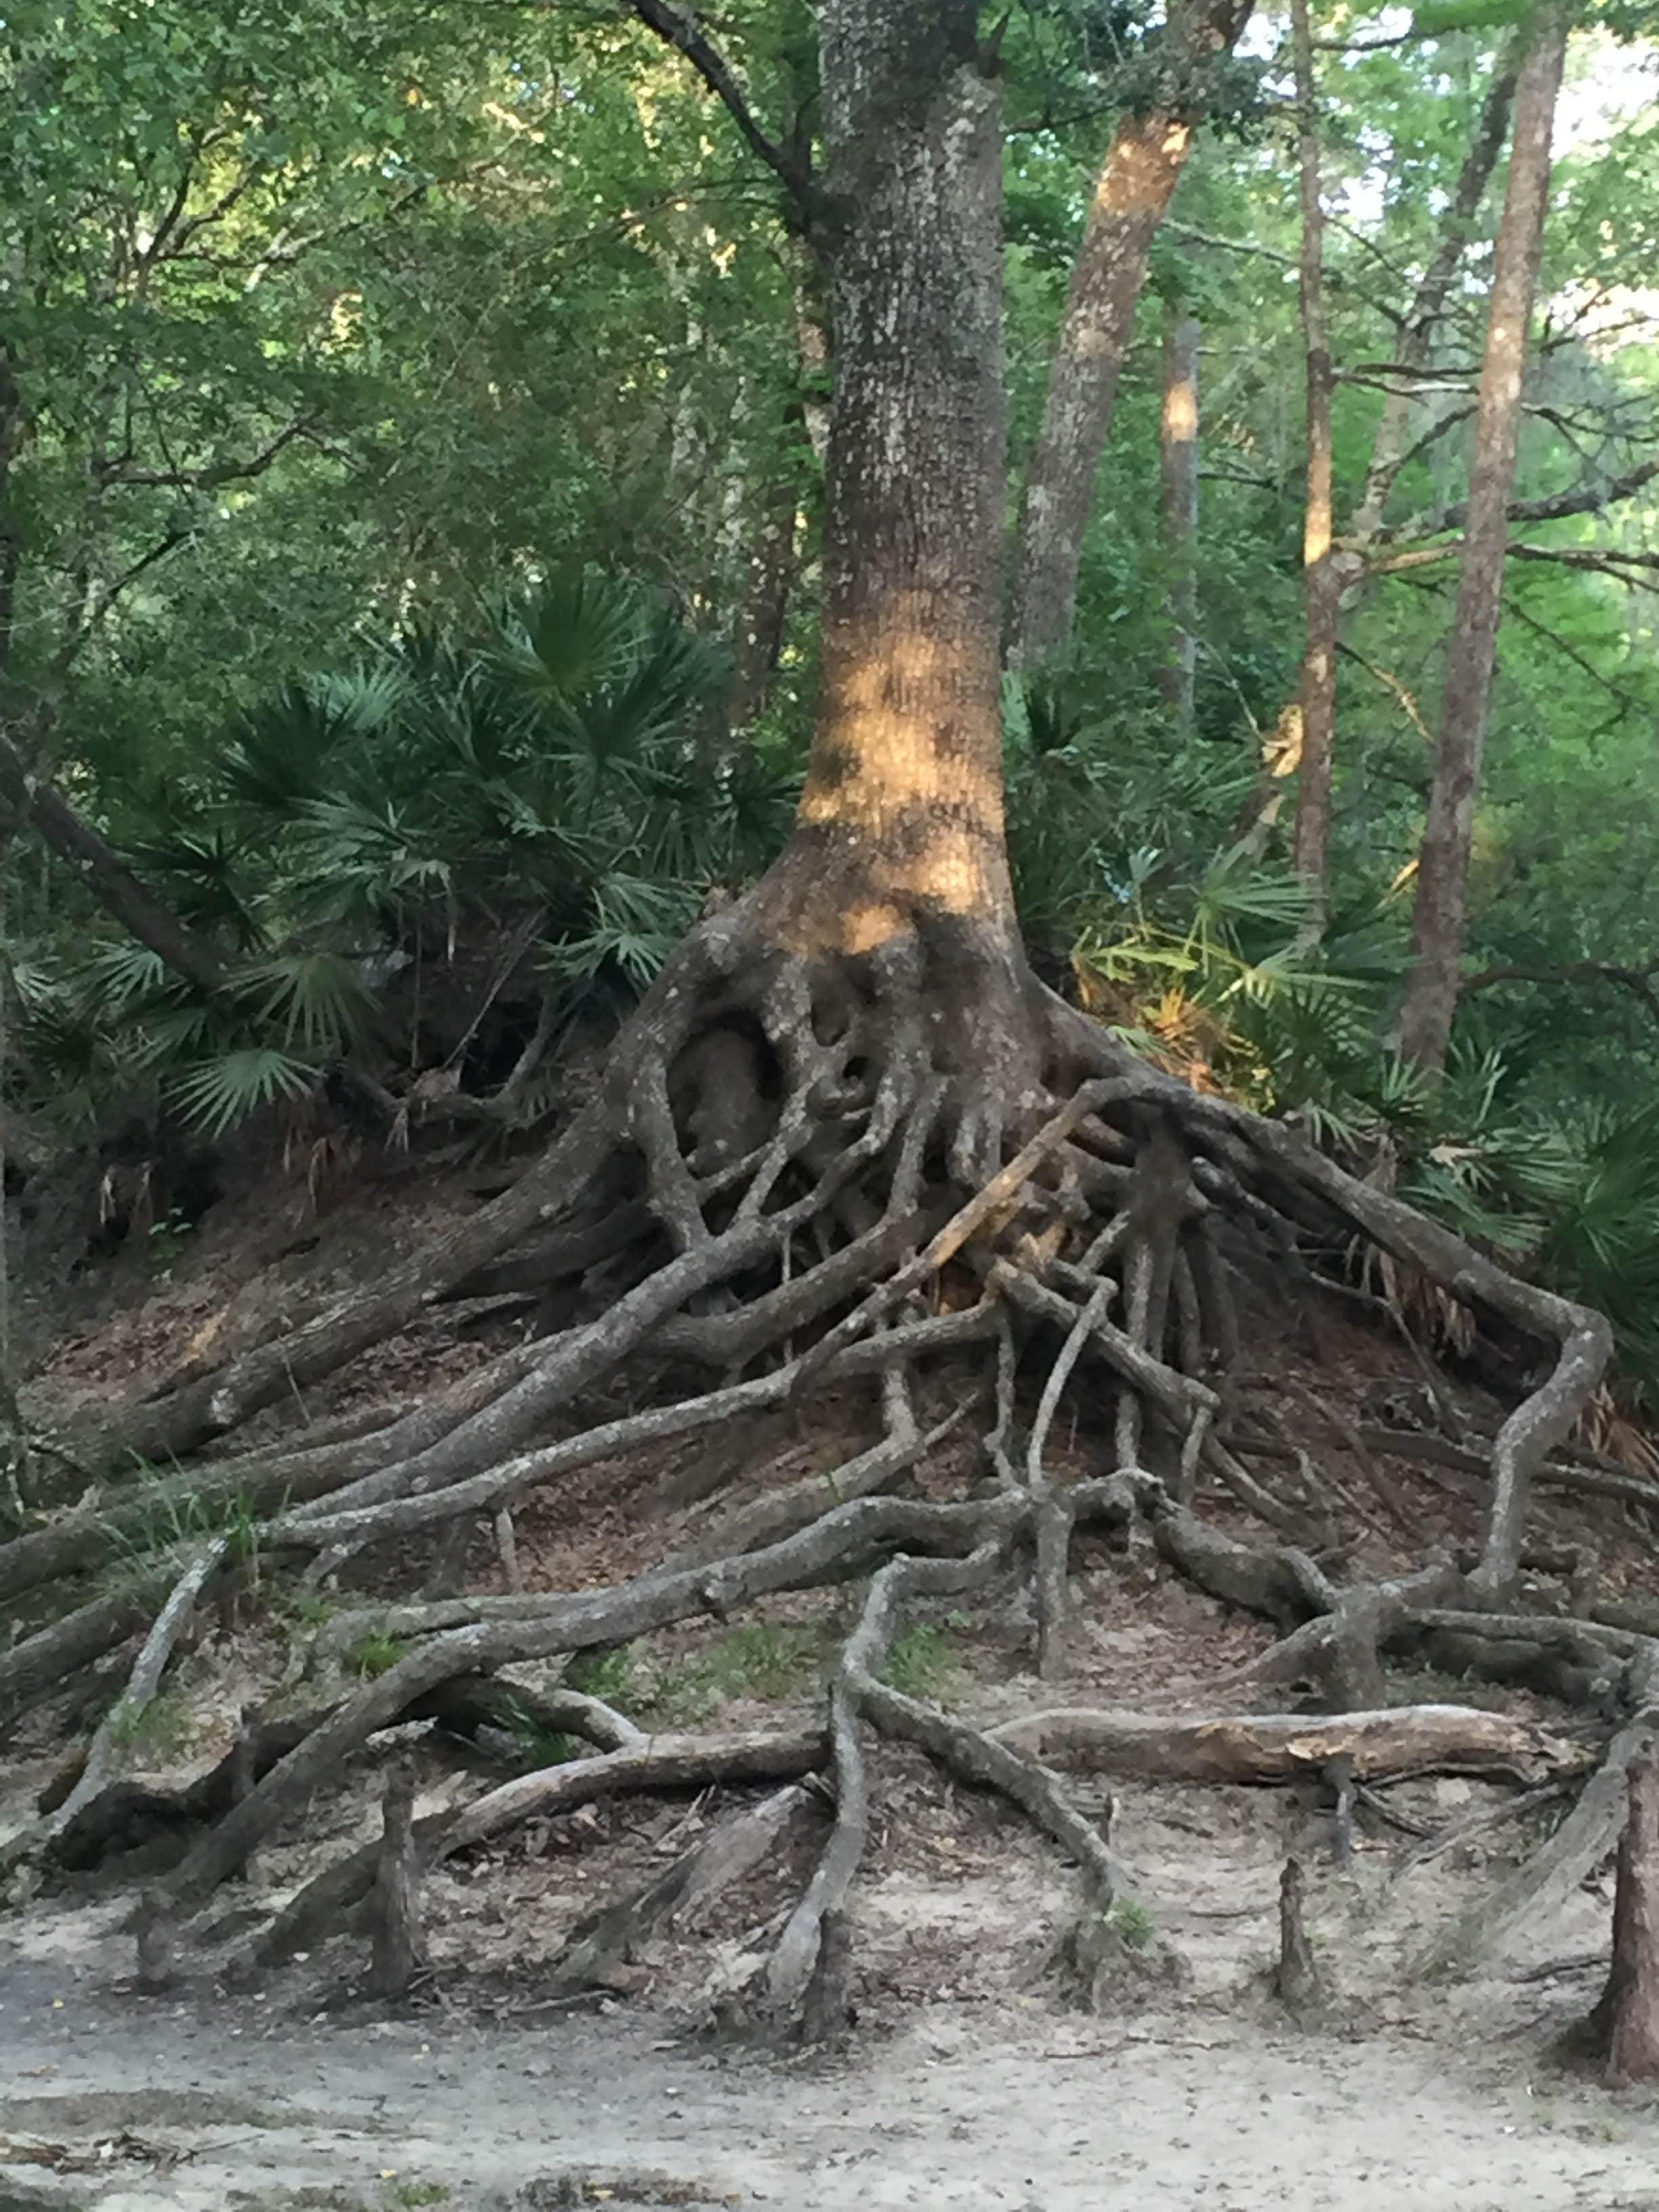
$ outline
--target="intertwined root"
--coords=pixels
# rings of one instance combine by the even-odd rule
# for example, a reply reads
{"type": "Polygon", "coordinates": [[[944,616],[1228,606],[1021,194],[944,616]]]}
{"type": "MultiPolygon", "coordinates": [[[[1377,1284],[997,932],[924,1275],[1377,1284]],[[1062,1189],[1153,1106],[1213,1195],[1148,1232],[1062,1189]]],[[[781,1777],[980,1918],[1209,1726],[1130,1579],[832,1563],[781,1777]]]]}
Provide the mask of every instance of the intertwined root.
{"type": "MultiPolygon", "coordinates": [[[[695,937],[620,1040],[605,1089],[521,1183],[414,1263],[217,1374],[188,1376],[137,1413],[141,1443],[181,1452],[337,1366],[442,1297],[534,1294],[559,1321],[395,1420],[210,1462],[181,1480],[254,1503],[260,1548],[309,1559],[312,1575],[338,1574],[366,1547],[495,1514],[577,1468],[793,1403],[823,1382],[866,1382],[880,1405],[881,1437],[832,1474],[773,1494],[638,1581],[573,1595],[415,1600],[390,1610],[394,1632],[422,1641],[253,1772],[164,1885],[174,1920],[198,1913],[268,1833],[366,1740],[456,1679],[625,1638],[703,1611],[726,1617],[763,1594],[874,1570],[869,1598],[835,1676],[823,1739],[680,1756],[672,1772],[793,1772],[827,1756],[837,1812],[822,1859],[767,1971],[760,2005],[771,2018],[822,2017],[825,1962],[865,1846],[871,1730],[912,1741],[951,1771],[1009,1796],[1109,1895],[1110,1848],[1035,1758],[904,1698],[879,1680],[883,1654],[910,1601],[1014,1572],[1030,1579],[1039,1672],[1064,1674],[1070,1540],[1080,1517],[1146,1525],[1161,1552],[1204,1587],[1276,1620],[1283,1663],[1339,1710],[1374,1704],[1378,1654],[1438,1610],[1478,1624],[1515,1582],[1531,1473],[1571,1426],[1608,1348],[1601,1320],[1516,1279],[1400,1202],[1356,1182],[1282,1129],[1157,1074],[1036,984],[999,945],[914,939],[884,956],[819,971],[752,942],[739,908],[695,937]],[[1296,1487],[1271,1484],[1239,1456],[1235,1284],[1254,1250],[1291,1261],[1308,1242],[1343,1249],[1361,1237],[1550,1349],[1550,1372],[1498,1436],[1487,1540],[1471,1576],[1443,1564],[1379,1588],[1340,1589],[1312,1556],[1329,1503],[1305,1452],[1296,1487]],[[1054,1480],[1048,1444],[1082,1372],[1111,1379],[1111,1474],[1070,1488],[1054,1480]],[[981,1480],[956,1504],[928,1504],[886,1494],[977,1408],[981,1480]],[[1253,1551],[1218,1536],[1188,1510],[1201,1474],[1216,1480],[1284,1541],[1253,1551]],[[629,1372],[649,1377],[647,1403],[561,1434],[586,1397],[629,1372]],[[923,1386],[955,1407],[930,1429],[917,1410],[923,1386]]],[[[0,1659],[0,1718],[129,1633],[144,1598],[103,1594],[0,1659]]],[[[0,1592],[16,1594],[85,1569],[98,1539],[74,1514],[0,1549],[0,1592]]],[[[174,1625],[225,1558],[219,1538],[179,1559],[140,1669],[159,1678],[174,1625]]],[[[652,1787],[664,1768],[594,1716],[603,1748],[571,1769],[652,1787]]],[[[80,1788],[25,1850],[73,1827],[106,1779],[96,1752],[80,1788]]],[[[327,1875],[301,1919],[360,1894],[373,1869],[327,1875]]],[[[417,1827],[412,1849],[453,1847],[417,1827]]]]}

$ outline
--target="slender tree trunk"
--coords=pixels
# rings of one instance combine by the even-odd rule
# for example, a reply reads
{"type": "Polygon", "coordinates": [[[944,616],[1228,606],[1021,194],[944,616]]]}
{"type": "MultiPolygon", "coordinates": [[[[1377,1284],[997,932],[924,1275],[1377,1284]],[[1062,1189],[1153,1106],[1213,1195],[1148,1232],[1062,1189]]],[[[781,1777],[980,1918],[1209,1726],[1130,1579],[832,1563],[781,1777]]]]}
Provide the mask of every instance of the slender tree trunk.
{"type": "Polygon", "coordinates": [[[786,636],[790,600],[800,571],[799,518],[802,496],[810,472],[804,458],[809,451],[821,467],[826,455],[828,426],[820,384],[830,355],[824,325],[803,276],[794,286],[799,381],[786,406],[782,425],[784,451],[779,457],[773,480],[763,490],[757,537],[750,558],[733,637],[733,669],[727,716],[730,738],[740,741],[765,709],[786,636]]]}
{"type": "Polygon", "coordinates": [[[1371,536],[1382,522],[1385,503],[1407,453],[1414,407],[1413,373],[1426,367],[1441,319],[1508,131],[1519,65],[1518,53],[1511,44],[1497,63],[1451,201],[1442,220],[1437,246],[1413,296],[1395,347],[1395,362],[1402,373],[1389,387],[1376,432],[1363,493],[1351,524],[1352,536],[1363,539],[1371,536]]]}
{"type": "Polygon", "coordinates": [[[1618,1849],[1610,1974],[1589,2027],[1591,2042],[1604,2059],[1608,2086],[1617,2087],[1659,2080],[1659,1770],[1650,1754],[1632,1761],[1626,1771],[1627,1817],[1618,1849]]]}
{"type": "Polygon", "coordinates": [[[828,0],[820,11],[829,186],[837,217],[829,246],[836,382],[827,473],[819,714],[794,834],[755,901],[760,925],[789,950],[810,960],[872,955],[915,933],[995,939],[1012,964],[1018,945],[1004,842],[998,630],[1004,465],[1000,117],[994,73],[978,50],[973,0],[828,0]]]}
{"type": "Polygon", "coordinates": [[[1160,674],[1160,690],[1173,710],[1176,728],[1182,734],[1191,730],[1194,713],[1197,654],[1197,554],[1199,513],[1199,358],[1200,327],[1197,319],[1172,309],[1164,339],[1160,423],[1161,502],[1164,544],[1169,576],[1168,607],[1171,633],[1168,659],[1160,674]]]}
{"type": "Polygon", "coordinates": [[[14,1443],[8,1440],[8,1431],[15,1437],[16,1407],[12,1339],[9,1220],[6,1206],[5,1179],[9,1162],[4,1095],[9,1079],[11,969],[4,943],[9,921],[10,848],[0,849],[0,1459],[6,1460],[12,1488],[17,1483],[14,1443]]]}
{"type": "Polygon", "coordinates": [[[1443,1067],[1457,1000],[1472,834],[1492,687],[1530,315],[1538,277],[1547,202],[1552,132],[1568,35],[1565,9],[1553,0],[1540,11],[1516,83],[1513,143],[1504,211],[1497,240],[1459,595],[1447,653],[1440,738],[1419,868],[1413,917],[1413,957],[1401,1012],[1401,1048],[1407,1060],[1434,1072],[1443,1067]]]}
{"type": "MultiPolygon", "coordinates": [[[[1073,626],[1082,545],[1091,514],[1099,461],[1109,439],[1116,393],[1152,242],[1191,149],[1200,111],[1195,106],[1123,115],[1097,184],[1054,357],[1042,423],[1028,465],[1021,503],[1017,564],[1007,635],[1007,659],[1012,665],[1028,665],[1066,641],[1073,626]]],[[[1173,9],[1167,38],[1184,62],[1196,63],[1232,49],[1249,17],[1251,0],[1189,0],[1173,9]]]]}
{"type": "MultiPolygon", "coordinates": [[[[732,640],[732,674],[727,708],[728,738],[739,744],[764,711],[784,642],[790,599],[798,569],[797,523],[798,488],[792,472],[786,471],[764,489],[757,538],[750,557],[732,640]]],[[[800,422],[798,402],[791,409],[792,422],[800,422]]]]}
{"type": "Polygon", "coordinates": [[[21,443],[23,429],[22,402],[8,345],[0,338],[0,711],[3,711],[5,682],[9,670],[15,621],[15,598],[21,565],[21,541],[10,483],[11,469],[21,443]]]}
{"type": "Polygon", "coordinates": [[[1328,874],[1337,644],[1341,580],[1334,556],[1332,397],[1334,369],[1323,292],[1323,216],[1317,103],[1309,0],[1292,0],[1291,27],[1298,123],[1301,239],[1298,276],[1306,371],[1306,483],[1304,538],[1305,637],[1300,690],[1302,742],[1292,862],[1309,892],[1315,926],[1323,918],[1328,874]]]}

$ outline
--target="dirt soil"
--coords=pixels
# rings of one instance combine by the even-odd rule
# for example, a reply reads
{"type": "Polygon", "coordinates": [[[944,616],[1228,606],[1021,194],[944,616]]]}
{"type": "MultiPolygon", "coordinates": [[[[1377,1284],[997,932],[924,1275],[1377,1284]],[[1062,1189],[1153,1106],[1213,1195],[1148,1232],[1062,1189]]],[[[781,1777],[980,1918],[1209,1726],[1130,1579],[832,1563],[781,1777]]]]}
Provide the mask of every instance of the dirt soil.
{"type": "MultiPolygon", "coordinates": [[[[1134,1786],[1121,1792],[1114,1832],[1151,1940],[1125,1952],[1100,2012],[1085,2009],[1060,1959],[1078,1907],[1073,1874],[1000,1802],[949,1786],[917,1755],[879,1748],[872,1845],[853,1896],[854,2030],[832,2057],[779,2059],[717,2030],[724,2000],[775,1939],[824,1833],[821,1807],[797,1823],[777,1857],[646,1956],[617,1994],[550,1998],[545,1968],[582,1915],[654,1873],[756,1791],[623,1799],[508,1833],[425,1883],[428,1969],[409,2004],[389,2013],[357,1993],[366,1947],[347,1933],[249,1993],[206,1986],[149,1995],[135,1984],[130,1881],[26,1899],[0,1921],[0,2212],[63,2205],[99,2212],[391,2212],[422,2204],[483,2212],[561,2205],[1006,2208],[1016,2212],[1659,2212],[1659,2100],[1605,2092],[1551,2056],[1601,1987],[1611,1897],[1606,1872],[1477,1981],[1424,1978],[1426,1950],[1544,1832],[1512,1820],[1408,1869],[1413,1835],[1503,1807],[1512,1784],[1444,1777],[1390,1786],[1395,1826],[1363,1816],[1351,1864],[1336,1863],[1330,1807],[1316,1791],[1134,1786]],[[1331,1996],[1321,2026],[1295,2027],[1268,1993],[1279,1869],[1291,1851],[1307,1867],[1310,1931],[1331,1996]]],[[[466,1199],[456,1182],[441,1194],[368,1189],[301,1237],[288,1193],[261,1247],[241,1210],[209,1216],[170,1273],[94,1327],[61,1334],[37,1385],[58,1406],[151,1381],[204,1343],[238,1340],[275,1302],[305,1305],[466,1199]]],[[[1346,1498],[1340,1533],[1357,1574],[1476,1534],[1479,1504],[1432,1466],[1393,1459],[1384,1469],[1401,1522],[1340,1439],[1371,1391],[1416,1373],[1395,1345],[1337,1310],[1309,1339],[1264,1297],[1258,1363],[1346,1498]],[[1342,1417],[1315,1434],[1309,1390],[1342,1417]]],[[[1076,1625],[1066,1699],[1171,1712],[1249,1707],[1238,1672],[1270,1639],[1266,1626],[1200,1597],[1150,1560],[1082,1540],[1074,1552],[1076,1625]]],[[[854,1595],[830,1590],[775,1600],[733,1629],[689,1626],[641,1642],[605,1691],[649,1727],[779,1723],[815,1711],[854,1595]]],[[[565,1588],[646,1566],[685,1525],[672,1519],[707,1486],[693,1450],[643,1469],[596,1469],[520,1514],[519,1556],[531,1588],[565,1588]]],[[[131,1749],[134,1774],[175,1780],[223,1751],[228,1716],[252,1696],[273,1713],[321,1694],[295,1662],[318,1613],[274,1601],[259,1626],[207,1623],[171,1680],[165,1740],[131,1749]]],[[[267,1847],[224,1905],[260,1920],[330,1858],[374,1832],[386,1762],[415,1756],[424,1814],[500,1778],[475,1751],[408,1729],[390,1732],[267,1847]]],[[[1030,1676],[1029,1601],[1005,1589],[966,1610],[922,1610],[896,1654],[912,1691],[988,1723],[1057,1699],[1030,1676]]],[[[483,1355],[514,1322],[437,1316],[382,1350],[306,1411],[401,1401],[483,1355]]],[[[841,1457],[864,1410],[824,1401],[811,1430],[744,1439],[751,1490],[841,1457]]],[[[1550,1502],[1540,1519],[1551,1540],[1594,1535],[1608,1588],[1654,1588],[1652,1542],[1550,1502]]],[[[46,1729],[12,1746],[0,1778],[0,1833],[22,1823],[63,1753],[46,1729]]],[[[1391,1694],[1498,1703],[1569,1731],[1584,1722],[1519,1694],[1399,1674],[1391,1694]]],[[[1096,1471],[1088,1405],[1055,1438],[1061,1475],[1096,1471]]],[[[343,1602],[410,1589],[425,1562],[386,1557],[343,1602]]],[[[486,1528],[467,1569],[472,1588],[500,1587],[486,1528]]],[[[1104,1789],[1079,1785],[1086,1809],[1104,1813],[1104,1789]]]]}

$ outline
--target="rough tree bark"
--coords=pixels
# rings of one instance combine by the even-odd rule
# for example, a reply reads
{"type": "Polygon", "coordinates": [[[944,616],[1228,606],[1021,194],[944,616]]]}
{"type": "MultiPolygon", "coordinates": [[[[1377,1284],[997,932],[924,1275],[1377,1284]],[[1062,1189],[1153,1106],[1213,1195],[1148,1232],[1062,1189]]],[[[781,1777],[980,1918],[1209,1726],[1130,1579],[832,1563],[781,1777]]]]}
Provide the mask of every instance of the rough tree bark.
{"type": "Polygon", "coordinates": [[[1431,1072],[1443,1067],[1457,1001],[1473,824],[1490,703],[1528,335],[1547,214],[1553,128],[1569,28],[1565,8],[1551,3],[1540,12],[1517,78],[1510,172],[1496,250],[1457,606],[1447,650],[1440,738],[1418,872],[1413,927],[1413,957],[1401,1010],[1400,1042],[1406,1059],[1431,1072]]]}
{"type": "Polygon", "coordinates": [[[1177,731],[1190,732],[1194,714],[1197,659],[1197,568],[1200,435],[1199,393],[1200,324],[1196,319],[1172,306],[1164,337],[1160,419],[1161,505],[1164,546],[1168,568],[1167,603],[1171,632],[1168,656],[1160,674],[1160,691],[1173,710],[1177,731]]]}
{"type": "Polygon", "coordinates": [[[821,11],[832,327],[836,380],[828,459],[819,714],[795,833],[753,902],[753,923],[761,936],[804,963],[923,961],[951,1004],[962,1042],[945,1056],[977,1076],[1029,1058],[1031,1030],[1023,1006],[1023,966],[1003,842],[998,631],[1003,452],[1000,104],[992,62],[980,54],[973,4],[899,9],[876,0],[848,0],[821,11]]]}
{"type": "Polygon", "coordinates": [[[1252,0],[1176,0],[1165,39],[1177,74],[1189,79],[1181,97],[1121,118],[1097,183],[1052,363],[1043,420],[1026,469],[1006,655],[1012,666],[1028,665],[1063,644],[1072,633],[1082,546],[1092,506],[1095,477],[1110,430],[1115,398],[1153,239],[1183,169],[1202,111],[1202,91],[1195,78],[1205,63],[1233,49],[1250,15],[1252,0]]]}
{"type": "Polygon", "coordinates": [[[1611,1967],[1605,1990],[1590,2023],[1590,2033],[1605,2059],[1607,2084],[1614,2088],[1659,2079],[1659,1766],[1650,1753],[1632,1761],[1627,1770],[1627,1817],[1618,1850],[1611,1967]]]}
{"type": "Polygon", "coordinates": [[[1334,369],[1323,288],[1323,216],[1317,100],[1309,0],[1292,0],[1291,28],[1297,114],[1301,236],[1298,275],[1306,375],[1306,479],[1304,538],[1305,637],[1300,690],[1302,741],[1293,840],[1293,866],[1308,890],[1315,926],[1323,915],[1328,868],[1340,578],[1334,551],[1332,399],[1334,369]]]}

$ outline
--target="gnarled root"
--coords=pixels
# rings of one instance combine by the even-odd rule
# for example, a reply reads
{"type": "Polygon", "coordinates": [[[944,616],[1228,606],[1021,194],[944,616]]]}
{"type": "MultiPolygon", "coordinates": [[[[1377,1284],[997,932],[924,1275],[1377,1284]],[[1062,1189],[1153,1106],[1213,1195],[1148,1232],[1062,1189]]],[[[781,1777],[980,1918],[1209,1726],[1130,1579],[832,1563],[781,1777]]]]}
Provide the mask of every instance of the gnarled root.
{"type": "MultiPolygon", "coordinates": [[[[415,1649],[246,1776],[163,1885],[167,1915],[186,1930],[227,1878],[375,1734],[459,1679],[623,1640],[698,1614],[726,1619],[766,1594],[874,1574],[831,1692],[827,1739],[836,1814],[823,1856],[765,1974],[764,2008],[774,2022],[829,2019],[867,1826],[874,1737],[902,1737],[965,1782],[1000,1790],[1079,1864],[1095,1899],[1114,1893],[1110,1848],[1026,1745],[939,1714],[879,1680],[883,1656],[903,1607],[1013,1570],[1030,1580],[1038,1672],[1065,1675],[1072,1534],[1081,1522],[1147,1526],[1159,1554],[1206,1590],[1271,1619],[1282,1634],[1261,1676],[1342,1713],[1377,1705],[1380,1655],[1434,1636],[1498,1655],[1497,1607],[1515,1584],[1530,1480],[1595,1383],[1608,1341],[1600,1318],[1516,1279],[1407,1206],[1355,1180],[1284,1129],[1158,1074],[1033,981],[1009,933],[925,919],[863,956],[807,959],[777,920],[776,885],[703,925],[671,963],[616,1045],[600,1093],[520,1184],[384,1279],[213,1373],[190,1374],[134,1412],[130,1438],[151,1454],[187,1453],[334,1370],[444,1297],[532,1285],[559,1291],[564,1326],[508,1348],[407,1413],[210,1462],[210,1494],[252,1500],[261,1550],[343,1574],[364,1550],[493,1520],[509,1589],[498,1598],[434,1594],[374,1612],[415,1649]],[[1239,1380],[1238,1262],[1261,1242],[1293,1259],[1301,1237],[1381,1248],[1547,1349],[1551,1370],[1495,1438],[1486,1540],[1471,1575],[1441,1562],[1375,1588],[1344,1583],[1328,1550],[1334,1505],[1353,1506],[1297,1448],[1293,1478],[1262,1474],[1263,1436],[1239,1380]],[[657,1569],[607,1590],[518,1592],[514,1508],[580,1468],[804,1407],[827,1382],[868,1393],[879,1430],[836,1470],[714,1514],[657,1569]],[[896,1494],[984,1399],[983,1492],[942,1503],[896,1494]],[[1193,1509],[1206,1481],[1265,1528],[1260,1547],[1220,1534],[1193,1509]],[[649,1386],[618,1407],[623,1379],[649,1386]]],[[[160,1589],[95,1597],[0,1656],[0,1722],[147,1625],[160,1589]]],[[[754,1771],[732,1747],[661,1759],[618,1731],[595,1759],[507,1787],[509,1805],[550,1801],[591,1768],[620,1788],[754,1771]]],[[[75,1514],[0,1547],[0,1591],[40,1590],[86,1572],[93,1529],[75,1514]]],[[[364,1869],[331,1875],[267,1934],[264,1956],[367,1889],[364,1869]]],[[[1630,1654],[1581,1623],[1534,1640],[1588,1680],[1630,1654]]],[[[173,1591],[139,1663],[148,1696],[191,1596],[173,1562],[173,1591]]],[[[416,1856],[458,1847],[480,1810],[436,1830],[412,1824],[416,1856]]],[[[106,1795],[97,1761],[63,1825],[64,1839],[106,1795]]],[[[818,1758],[798,1745],[778,1766],[787,1778],[818,1758]]]]}

